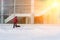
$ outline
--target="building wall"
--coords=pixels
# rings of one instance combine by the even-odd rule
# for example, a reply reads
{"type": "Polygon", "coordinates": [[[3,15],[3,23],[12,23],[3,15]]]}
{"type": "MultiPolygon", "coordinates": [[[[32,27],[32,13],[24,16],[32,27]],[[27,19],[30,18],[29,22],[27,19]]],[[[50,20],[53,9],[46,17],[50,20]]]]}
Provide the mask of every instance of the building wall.
{"type": "Polygon", "coordinates": [[[0,1],[0,24],[1,22],[1,0],[0,1]]]}
{"type": "MultiPolygon", "coordinates": [[[[57,5],[53,6],[54,1],[56,3],[57,2],[60,3],[60,1],[59,0],[34,0],[34,15],[31,15],[35,17],[33,19],[34,19],[34,22],[35,24],[60,24],[60,15],[59,15],[60,14],[60,5],[59,6],[56,6],[57,5]],[[38,16],[35,16],[35,15],[38,15],[38,16]],[[41,14],[43,14],[41,15],[41,14]]],[[[14,2],[14,0],[3,0],[5,2],[3,3],[3,15],[1,15],[2,14],[2,10],[1,10],[1,0],[0,0],[0,23],[1,23],[1,21],[3,21],[3,24],[5,19],[8,18],[11,14],[16,13],[16,14],[21,14],[21,13],[24,14],[24,13],[31,13],[31,0],[16,0],[16,2],[14,2]],[[14,7],[15,7],[15,11],[14,11],[14,7]],[[14,6],[14,3],[15,3],[15,6],[14,6]],[[2,17],[2,16],[4,16],[2,17]],[[3,20],[2,19],[3,19],[3,20]]],[[[19,23],[21,23],[21,24],[23,23],[26,24],[26,17],[18,17],[19,23]],[[20,21],[21,20],[21,21],[20,21]]],[[[31,23],[31,18],[28,17],[28,23],[31,23]]],[[[7,23],[12,23],[12,20],[10,20],[10,22],[7,23]]]]}
{"type": "MultiPolygon", "coordinates": [[[[3,24],[5,21],[6,18],[8,18],[11,14],[16,13],[17,15],[18,13],[21,14],[21,13],[31,13],[31,0],[16,0],[16,3],[15,0],[3,0],[3,15],[0,16],[3,16],[2,20],[3,19],[3,24]],[[15,3],[15,6],[14,6],[14,3],[15,3]],[[14,9],[14,7],[16,8],[14,9]],[[15,10],[15,11],[14,10],[15,10]]],[[[26,22],[25,20],[27,19],[23,17],[20,17],[20,18],[18,17],[18,20],[22,20],[17,23],[25,23],[26,22]],[[23,21],[23,22],[20,22],[23,21]],[[23,20],[22,19],[23,19],[23,20]]],[[[9,21],[8,23],[11,23],[12,22],[12,20],[9,21]]],[[[1,6],[1,1],[0,1],[0,6],[1,6]]],[[[2,11],[0,8],[0,11],[2,11]]],[[[0,12],[1,15],[2,13],[0,12]]],[[[0,7],[1,8],[1,7],[0,7]]],[[[1,18],[0,18],[1,19],[1,18]]]]}
{"type": "Polygon", "coordinates": [[[16,13],[31,13],[31,0],[16,0],[16,7],[15,5],[16,9],[16,13]]]}

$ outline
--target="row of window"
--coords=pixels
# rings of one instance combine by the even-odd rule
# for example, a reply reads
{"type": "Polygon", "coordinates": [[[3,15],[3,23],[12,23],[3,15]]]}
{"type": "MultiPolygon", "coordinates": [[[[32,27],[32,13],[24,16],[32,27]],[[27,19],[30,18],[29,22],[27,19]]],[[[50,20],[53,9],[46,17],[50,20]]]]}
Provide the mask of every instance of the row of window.
{"type": "MultiPolygon", "coordinates": [[[[1,6],[2,6],[1,2],[2,0],[0,0],[0,23],[1,23],[1,21],[3,21],[4,22],[4,20],[12,14],[14,13],[14,10],[15,10],[15,13],[31,13],[31,0],[3,0],[3,15],[1,15],[2,14],[1,12],[2,12],[2,10],[1,10],[2,7],[1,6]],[[15,4],[15,7],[14,4],[15,4]],[[3,16],[3,18],[2,17],[3,16]],[[3,19],[3,20],[2,20],[3,19]]],[[[19,23],[25,23],[25,18],[23,18],[19,20],[24,20],[24,22],[21,21],[19,21],[19,23]]],[[[12,20],[9,22],[8,23],[12,23],[12,20]]],[[[18,19],[19,19],[19,18],[18,19]]]]}
{"type": "MultiPolygon", "coordinates": [[[[34,14],[38,15],[38,16],[34,16],[33,20],[34,19],[34,22],[35,24],[43,24],[46,23],[49,24],[49,23],[53,23],[54,24],[54,23],[60,23],[60,18],[57,17],[59,16],[59,12],[58,11],[60,10],[54,7],[54,8],[52,8],[50,9],[50,7],[51,6],[54,0],[53,1],[52,0],[47,0],[45,1],[45,0],[34,0],[34,8],[32,7],[34,10],[32,10],[32,11],[34,11],[34,14]],[[43,14],[42,16],[41,14],[43,14]],[[52,2],[52,3],[51,2],[52,2]],[[58,18],[58,19],[57,18],[58,18]]],[[[32,5],[31,5],[31,0],[3,0],[4,2],[3,2],[3,15],[1,15],[2,14],[2,10],[1,10],[2,8],[1,7],[2,6],[1,3],[2,0],[0,0],[0,24],[2,20],[4,22],[5,19],[15,12],[15,13],[31,13],[31,7],[32,5]],[[14,5],[14,3],[16,4],[14,5]]],[[[19,21],[19,23],[21,23],[21,24],[26,24],[26,17],[18,17],[18,21],[19,21]]],[[[28,18],[28,25],[31,21],[29,17],[27,17],[28,18]]],[[[12,20],[9,21],[8,23],[12,23],[12,20]]],[[[59,2],[60,2],[60,1],[59,2]]]]}

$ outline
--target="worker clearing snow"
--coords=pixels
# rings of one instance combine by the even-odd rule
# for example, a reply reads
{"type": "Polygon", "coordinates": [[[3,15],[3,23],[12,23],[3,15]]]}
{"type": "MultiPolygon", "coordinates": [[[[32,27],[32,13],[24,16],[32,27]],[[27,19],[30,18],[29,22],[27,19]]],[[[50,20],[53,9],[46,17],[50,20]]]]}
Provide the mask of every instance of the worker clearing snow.
{"type": "Polygon", "coordinates": [[[17,16],[13,18],[13,25],[14,23],[13,28],[17,27],[21,27],[18,25],[17,26],[18,21],[17,16]]]}

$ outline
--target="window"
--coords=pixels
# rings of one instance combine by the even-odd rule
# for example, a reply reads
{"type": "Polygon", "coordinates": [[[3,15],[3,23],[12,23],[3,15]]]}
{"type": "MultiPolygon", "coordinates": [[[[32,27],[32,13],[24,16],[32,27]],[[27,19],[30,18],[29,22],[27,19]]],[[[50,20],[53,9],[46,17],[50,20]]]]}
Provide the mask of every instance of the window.
{"type": "Polygon", "coordinates": [[[16,0],[16,11],[15,9],[16,13],[31,13],[31,0],[16,0]]]}
{"type": "Polygon", "coordinates": [[[4,2],[3,9],[4,7],[3,16],[3,20],[4,18],[3,22],[5,22],[5,18],[6,20],[10,15],[14,13],[14,0],[4,0],[4,2]]]}
{"type": "Polygon", "coordinates": [[[1,0],[0,1],[0,24],[1,22],[1,0]]]}

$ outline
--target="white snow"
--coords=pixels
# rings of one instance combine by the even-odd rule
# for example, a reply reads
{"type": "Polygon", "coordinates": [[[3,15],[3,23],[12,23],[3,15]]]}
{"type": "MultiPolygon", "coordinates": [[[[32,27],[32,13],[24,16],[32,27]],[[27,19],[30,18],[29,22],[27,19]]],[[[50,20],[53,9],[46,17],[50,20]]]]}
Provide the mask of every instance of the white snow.
{"type": "Polygon", "coordinates": [[[18,28],[14,28],[13,30],[13,25],[11,24],[0,24],[0,40],[60,40],[60,25],[46,25],[34,24],[36,25],[32,24],[25,24],[24,26],[24,24],[20,26],[22,27],[18,28]]]}

